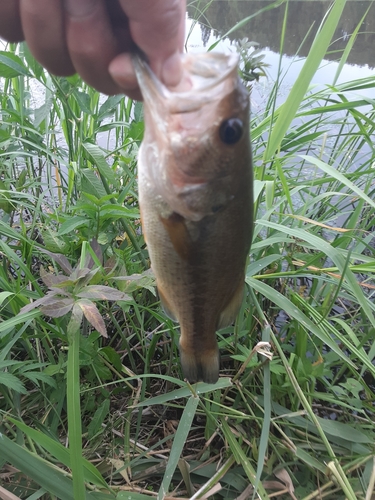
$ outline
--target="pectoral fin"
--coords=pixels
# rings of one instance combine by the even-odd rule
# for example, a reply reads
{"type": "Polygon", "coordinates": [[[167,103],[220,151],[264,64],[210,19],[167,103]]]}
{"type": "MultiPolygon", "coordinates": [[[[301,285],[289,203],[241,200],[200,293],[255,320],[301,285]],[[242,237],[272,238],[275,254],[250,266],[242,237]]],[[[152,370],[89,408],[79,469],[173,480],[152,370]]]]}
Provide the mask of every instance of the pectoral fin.
{"type": "Polygon", "coordinates": [[[167,218],[159,217],[162,223],[168,234],[170,240],[177,254],[184,260],[189,260],[192,253],[193,247],[193,243],[190,236],[189,232],[186,226],[184,217],[174,212],[167,218]]]}

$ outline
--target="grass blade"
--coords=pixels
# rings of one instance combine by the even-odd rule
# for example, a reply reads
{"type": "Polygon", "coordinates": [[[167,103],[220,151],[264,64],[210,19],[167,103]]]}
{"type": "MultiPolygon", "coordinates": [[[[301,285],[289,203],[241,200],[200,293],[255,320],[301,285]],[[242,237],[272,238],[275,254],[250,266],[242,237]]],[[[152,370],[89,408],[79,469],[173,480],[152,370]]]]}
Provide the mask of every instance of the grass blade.
{"type": "Polygon", "coordinates": [[[174,439],[169,458],[157,499],[162,500],[167,495],[171,481],[172,481],[173,475],[176,469],[188,435],[190,431],[191,427],[199,401],[199,397],[195,396],[191,396],[188,400],[177,429],[174,439]]]}
{"type": "Polygon", "coordinates": [[[307,330],[315,335],[326,344],[346,363],[350,363],[353,368],[355,368],[355,366],[341,350],[333,340],[324,332],[318,327],[301,311],[287,298],[270,286],[250,277],[246,277],[246,282],[255,290],[259,292],[276,304],[290,316],[300,322],[307,330]]]}
{"type": "MultiPolygon", "coordinates": [[[[67,467],[71,468],[70,450],[66,448],[60,443],[39,431],[34,429],[15,419],[10,417],[7,418],[30,438],[36,443],[43,447],[47,451],[56,459],[67,467]]],[[[104,488],[108,487],[107,483],[97,469],[87,460],[83,459],[85,480],[100,487],[104,488]]]]}
{"type": "Polygon", "coordinates": [[[84,498],[86,492],[84,479],[82,453],[82,432],[80,396],[80,381],[79,372],[80,372],[79,359],[80,329],[83,313],[79,306],[75,303],[71,316],[68,327],[69,348],[68,355],[67,378],[67,396],[68,418],[68,427],[70,455],[73,478],[74,497],[77,499],[84,498]]]}
{"type": "MultiPolygon", "coordinates": [[[[64,500],[74,500],[78,497],[73,496],[73,488],[72,481],[64,475],[62,471],[53,467],[41,458],[18,445],[5,436],[0,434],[0,445],[2,458],[9,462],[23,472],[27,476],[31,478],[47,491],[55,495],[59,498],[64,498],[64,500]]],[[[86,494],[79,498],[86,499],[86,494]]]]}
{"type": "Polygon", "coordinates": [[[346,0],[336,0],[323,25],[315,38],[306,61],[282,108],[275,124],[270,134],[263,160],[265,162],[269,161],[278,149],[291,123],[294,118],[302,100],[307,91],[311,81],[328,49],[329,44],[336,29],[346,2],[346,0]]]}
{"type": "Polygon", "coordinates": [[[237,463],[242,465],[247,476],[252,485],[257,488],[256,492],[262,500],[268,500],[269,498],[262,484],[262,483],[257,484],[256,473],[249,460],[246,453],[242,449],[241,445],[238,442],[228,424],[225,420],[221,420],[222,428],[224,435],[228,442],[231,451],[237,463]]]}
{"type": "MultiPolygon", "coordinates": [[[[191,390],[189,386],[187,386],[172,391],[168,393],[148,399],[138,403],[137,407],[141,407],[155,405],[163,404],[169,401],[184,398],[191,396],[191,390]]],[[[201,382],[193,385],[195,391],[199,395],[216,390],[221,390],[226,388],[231,387],[232,383],[230,378],[224,377],[226,378],[220,378],[216,384],[208,384],[201,382]]]]}

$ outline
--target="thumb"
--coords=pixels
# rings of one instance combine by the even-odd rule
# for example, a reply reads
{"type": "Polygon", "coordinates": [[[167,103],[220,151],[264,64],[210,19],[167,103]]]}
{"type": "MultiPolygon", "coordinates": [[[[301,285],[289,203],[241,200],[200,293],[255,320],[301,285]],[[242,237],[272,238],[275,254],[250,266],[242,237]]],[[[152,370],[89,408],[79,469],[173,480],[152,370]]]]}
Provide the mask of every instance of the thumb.
{"type": "Polygon", "coordinates": [[[157,76],[168,86],[174,86],[179,83],[182,75],[182,71],[180,55],[183,49],[185,30],[185,19],[186,7],[185,0],[133,0],[120,0],[122,6],[129,19],[129,26],[132,38],[136,45],[145,53],[149,60],[150,66],[157,76]]]}

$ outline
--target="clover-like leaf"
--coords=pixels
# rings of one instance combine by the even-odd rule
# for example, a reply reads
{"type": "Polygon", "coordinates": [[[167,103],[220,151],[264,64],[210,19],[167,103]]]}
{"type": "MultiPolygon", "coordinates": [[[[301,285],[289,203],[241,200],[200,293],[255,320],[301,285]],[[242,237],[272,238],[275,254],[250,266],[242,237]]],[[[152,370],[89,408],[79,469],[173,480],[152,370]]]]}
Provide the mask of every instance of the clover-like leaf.
{"type": "Polygon", "coordinates": [[[104,264],[104,270],[106,274],[107,275],[111,274],[114,271],[118,264],[118,260],[116,256],[114,255],[113,254],[104,264]]]}
{"type": "Polygon", "coordinates": [[[54,379],[46,374],[42,372],[38,371],[29,371],[25,373],[24,372],[24,376],[30,380],[36,385],[39,387],[40,385],[39,381],[40,382],[44,383],[56,388],[56,383],[54,379]]]}
{"type": "Polygon", "coordinates": [[[153,273],[151,269],[150,269],[141,274],[133,274],[129,276],[121,276],[112,278],[121,281],[126,281],[126,286],[125,288],[126,292],[130,293],[140,288],[145,288],[155,295],[156,295],[155,290],[155,278],[153,273]]]}
{"type": "Polygon", "coordinates": [[[70,293],[63,289],[65,288],[74,286],[76,283],[77,282],[70,280],[72,279],[64,279],[66,280],[62,281],[59,283],[49,287],[51,289],[56,289],[60,290],[60,293],[66,295],[64,294],[70,293]]]}
{"type": "Polygon", "coordinates": [[[88,299],[82,298],[75,303],[82,309],[84,315],[91,325],[103,336],[107,338],[107,332],[105,324],[103,319],[99,311],[94,303],[88,299]]]}
{"type": "Polygon", "coordinates": [[[74,270],[70,277],[70,278],[75,280],[78,288],[81,288],[87,285],[92,279],[99,270],[99,268],[96,268],[91,270],[87,268],[76,268],[78,269],[74,270]]]}
{"type": "Polygon", "coordinates": [[[73,271],[72,267],[69,262],[67,258],[62,254],[56,253],[51,252],[46,249],[41,248],[40,251],[45,254],[52,258],[61,268],[66,274],[70,275],[73,271]]]}
{"type": "Polygon", "coordinates": [[[67,281],[67,277],[64,275],[55,275],[46,271],[43,266],[40,266],[40,276],[42,280],[47,287],[52,287],[63,284],[67,281]]]}
{"type": "Polygon", "coordinates": [[[82,321],[83,313],[82,309],[77,302],[76,302],[73,307],[71,316],[68,325],[67,329],[67,333],[70,338],[76,333],[79,331],[80,327],[82,321]]]}
{"type": "Polygon", "coordinates": [[[14,375],[10,373],[4,372],[0,372],[0,384],[1,384],[16,392],[22,393],[23,394],[27,394],[27,390],[25,388],[24,384],[14,375]]]}
{"type": "Polygon", "coordinates": [[[112,300],[131,301],[132,299],[130,296],[120,291],[108,286],[100,285],[93,285],[85,287],[81,292],[76,294],[78,297],[96,300],[112,300]]]}
{"type": "Polygon", "coordinates": [[[43,305],[40,309],[43,314],[50,317],[57,318],[66,315],[72,308],[74,303],[74,299],[72,297],[68,298],[58,298],[56,297],[54,301],[49,302],[47,305],[43,305]]]}
{"type": "MultiPolygon", "coordinates": [[[[103,261],[103,253],[97,239],[94,238],[91,242],[90,244],[91,248],[96,256],[98,260],[102,265],[103,261]]],[[[90,256],[90,260],[87,266],[88,267],[91,269],[92,268],[94,264],[94,260],[90,256]]]]}
{"type": "Polygon", "coordinates": [[[33,302],[31,302],[25,306],[21,309],[19,314],[27,313],[28,312],[34,309],[44,305],[45,306],[49,304],[54,303],[57,299],[57,295],[61,292],[58,290],[51,290],[43,297],[38,299],[33,302]]]}
{"type": "Polygon", "coordinates": [[[76,281],[85,277],[90,273],[90,269],[85,267],[79,268],[81,267],[76,267],[73,271],[70,276],[70,279],[76,281]]]}

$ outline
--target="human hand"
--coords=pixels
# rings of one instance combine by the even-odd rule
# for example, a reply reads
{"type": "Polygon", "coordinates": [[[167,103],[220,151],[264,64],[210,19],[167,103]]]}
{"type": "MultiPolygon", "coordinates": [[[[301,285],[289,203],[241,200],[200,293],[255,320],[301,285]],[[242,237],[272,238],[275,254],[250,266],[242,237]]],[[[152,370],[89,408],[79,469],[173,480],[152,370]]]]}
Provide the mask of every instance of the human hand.
{"type": "Polygon", "coordinates": [[[108,94],[124,93],[133,98],[139,98],[140,94],[130,56],[137,46],[146,54],[153,70],[166,85],[172,86],[177,85],[181,77],[181,66],[179,54],[183,50],[185,18],[185,0],[0,0],[0,36],[9,41],[26,41],[34,57],[50,72],[62,76],[68,76],[77,72],[86,82],[101,92],[108,94]]]}

